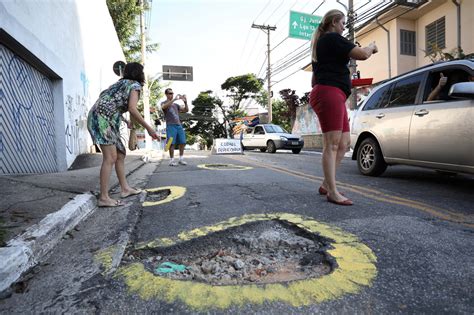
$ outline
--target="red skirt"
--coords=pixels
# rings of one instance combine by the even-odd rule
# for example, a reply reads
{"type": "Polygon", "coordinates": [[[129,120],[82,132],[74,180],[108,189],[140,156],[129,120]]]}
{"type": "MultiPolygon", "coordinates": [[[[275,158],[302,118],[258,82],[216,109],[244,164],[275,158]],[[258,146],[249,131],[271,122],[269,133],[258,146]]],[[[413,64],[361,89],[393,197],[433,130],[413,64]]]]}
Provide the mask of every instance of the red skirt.
{"type": "Polygon", "coordinates": [[[346,99],[345,93],[339,88],[331,86],[316,84],[313,88],[310,94],[310,104],[317,115],[323,133],[331,131],[336,131],[349,132],[349,122],[345,103],[346,99]]]}

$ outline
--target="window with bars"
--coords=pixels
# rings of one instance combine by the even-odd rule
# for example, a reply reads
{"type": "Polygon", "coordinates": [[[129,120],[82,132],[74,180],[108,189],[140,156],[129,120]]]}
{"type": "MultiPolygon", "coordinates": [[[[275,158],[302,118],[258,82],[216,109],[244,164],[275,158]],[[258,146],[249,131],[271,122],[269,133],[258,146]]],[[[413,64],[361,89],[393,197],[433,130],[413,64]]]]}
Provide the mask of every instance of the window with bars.
{"type": "Polygon", "coordinates": [[[400,30],[400,52],[403,56],[404,55],[416,56],[416,31],[400,30]]]}
{"type": "Polygon", "coordinates": [[[430,24],[425,27],[426,37],[426,53],[429,54],[433,53],[437,49],[441,49],[445,48],[445,17],[443,17],[430,24]]]}

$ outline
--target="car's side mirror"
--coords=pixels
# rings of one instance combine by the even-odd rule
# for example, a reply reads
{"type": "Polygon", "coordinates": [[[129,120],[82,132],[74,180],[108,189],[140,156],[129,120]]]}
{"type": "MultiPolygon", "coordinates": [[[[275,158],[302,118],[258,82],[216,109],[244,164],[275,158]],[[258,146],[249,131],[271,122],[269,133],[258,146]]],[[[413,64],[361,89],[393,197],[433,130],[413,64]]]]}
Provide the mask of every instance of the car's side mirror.
{"type": "Polygon", "coordinates": [[[453,84],[450,88],[448,95],[451,97],[456,98],[463,98],[474,99],[474,82],[461,82],[459,83],[453,84]]]}

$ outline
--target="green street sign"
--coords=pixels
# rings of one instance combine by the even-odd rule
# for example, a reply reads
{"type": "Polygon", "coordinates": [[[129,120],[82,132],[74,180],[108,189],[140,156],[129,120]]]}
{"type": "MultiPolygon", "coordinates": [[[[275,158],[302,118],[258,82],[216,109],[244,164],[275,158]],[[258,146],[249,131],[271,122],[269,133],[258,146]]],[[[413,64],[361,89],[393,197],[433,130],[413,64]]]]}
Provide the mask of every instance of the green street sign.
{"type": "Polygon", "coordinates": [[[322,17],[294,11],[290,11],[289,37],[301,39],[310,40],[314,31],[316,30],[320,23],[322,19],[322,17]]]}

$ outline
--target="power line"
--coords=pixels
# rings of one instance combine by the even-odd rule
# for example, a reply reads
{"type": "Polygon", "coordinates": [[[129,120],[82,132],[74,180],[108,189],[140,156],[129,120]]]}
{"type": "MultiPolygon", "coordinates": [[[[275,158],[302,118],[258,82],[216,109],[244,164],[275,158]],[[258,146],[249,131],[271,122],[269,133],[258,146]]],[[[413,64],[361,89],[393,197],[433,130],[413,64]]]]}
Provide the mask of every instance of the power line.
{"type": "MultiPolygon", "coordinates": [[[[277,48],[281,44],[289,38],[289,36],[286,37],[272,49],[272,51],[277,48]]],[[[310,14],[313,14],[323,5],[326,0],[323,0],[315,10],[312,10],[314,11],[310,14]]],[[[309,2],[304,6],[305,8],[306,6],[309,2]]]]}
{"type": "Polygon", "coordinates": [[[276,84],[288,78],[296,73],[300,71],[300,69],[298,69],[292,73],[288,75],[282,79],[278,81],[274,82],[274,84],[276,84]]]}
{"type": "Polygon", "coordinates": [[[271,2],[271,0],[269,0],[267,3],[257,16],[254,20],[254,21],[258,19],[263,12],[268,6],[271,2]]]}
{"type": "MultiPolygon", "coordinates": [[[[405,11],[384,22],[383,24],[385,24],[405,14],[410,11],[414,10],[416,8],[414,7],[410,8],[405,11]]],[[[275,73],[274,71],[274,76],[275,75],[282,72],[298,62],[299,61],[303,60],[301,59],[296,61],[296,59],[297,58],[293,59],[295,62],[292,63],[285,68],[281,68],[278,73],[275,73]]],[[[373,28],[361,34],[358,34],[358,36],[362,36],[373,31],[381,26],[378,25],[373,28]]],[[[302,69],[297,69],[296,71],[280,80],[275,83],[278,83],[286,79],[295,73],[301,70],[302,69]]],[[[308,57],[309,55],[309,50],[308,52],[308,57]]],[[[380,13],[380,11],[376,12],[379,13],[380,13]]],[[[387,6],[383,7],[386,8],[387,6]]]]}
{"type": "Polygon", "coordinates": [[[281,2],[276,8],[270,15],[263,23],[263,24],[267,23],[267,22],[280,7],[281,9],[281,6],[284,2],[284,0],[281,1],[281,2]]]}

